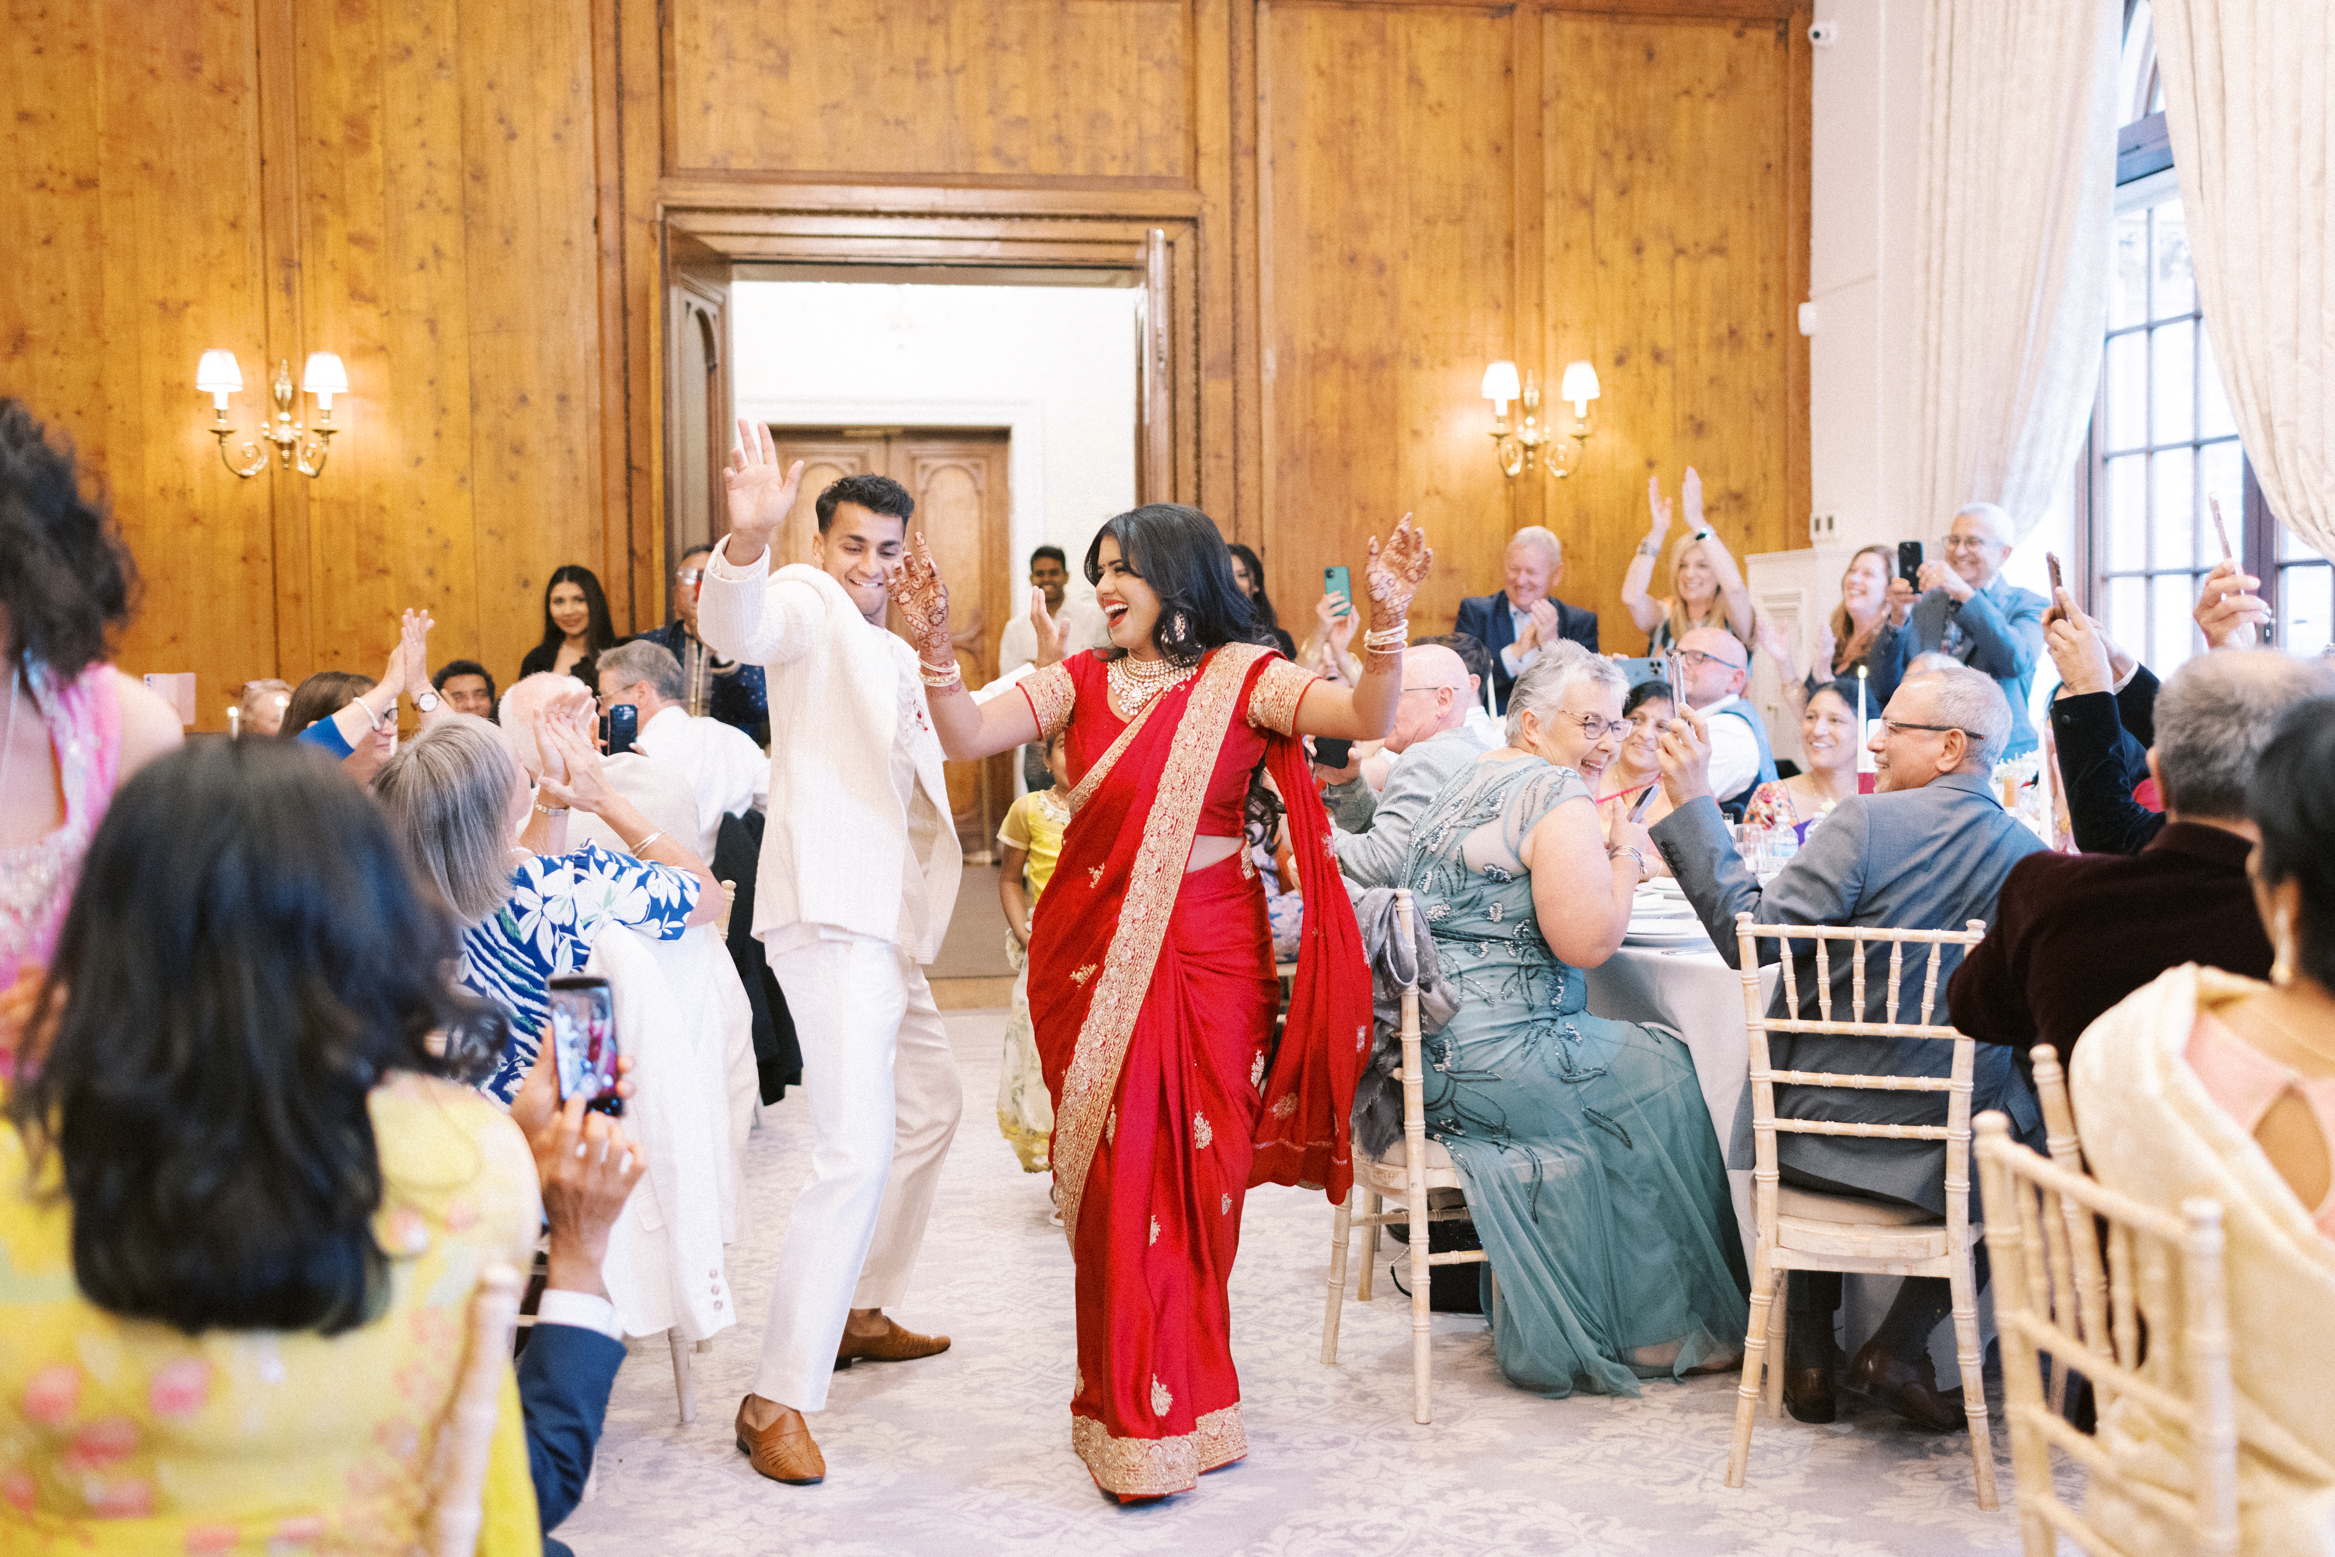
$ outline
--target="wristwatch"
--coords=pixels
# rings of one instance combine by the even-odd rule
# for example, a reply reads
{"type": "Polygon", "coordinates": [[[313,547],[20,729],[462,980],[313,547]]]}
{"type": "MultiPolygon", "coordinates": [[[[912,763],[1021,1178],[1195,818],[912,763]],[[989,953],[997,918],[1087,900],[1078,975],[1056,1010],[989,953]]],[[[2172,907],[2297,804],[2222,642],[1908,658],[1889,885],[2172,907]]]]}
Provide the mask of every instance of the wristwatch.
{"type": "Polygon", "coordinates": [[[1637,549],[1638,555],[1651,558],[1659,556],[1661,549],[1660,543],[1650,537],[1640,543],[1637,549]]]}
{"type": "Polygon", "coordinates": [[[436,711],[441,706],[441,700],[435,691],[425,689],[414,696],[415,709],[424,714],[436,711]]]}

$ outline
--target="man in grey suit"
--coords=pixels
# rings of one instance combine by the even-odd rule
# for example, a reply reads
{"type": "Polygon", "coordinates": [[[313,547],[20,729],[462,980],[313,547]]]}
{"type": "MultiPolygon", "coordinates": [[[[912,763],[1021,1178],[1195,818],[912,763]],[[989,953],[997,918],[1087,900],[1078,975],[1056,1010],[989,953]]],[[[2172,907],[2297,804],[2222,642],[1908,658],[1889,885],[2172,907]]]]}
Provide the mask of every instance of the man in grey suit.
{"type": "Polygon", "coordinates": [[[1946,560],[1921,565],[1918,590],[1901,578],[1891,580],[1888,595],[1889,617],[1876,635],[1870,657],[1874,689],[1885,701],[1918,654],[1940,651],[1996,679],[2008,702],[2012,720],[2010,738],[1999,756],[2014,757],[2034,749],[2038,742],[2027,708],[2035,669],[2043,651],[2045,599],[1999,576],[2014,539],[2008,513],[1993,503],[1971,503],[1956,512],[1945,540],[1946,560]]]}
{"type": "Polygon", "coordinates": [[[1476,694],[1472,677],[1457,653],[1443,645],[1418,645],[1404,651],[1402,691],[1393,727],[1383,749],[1394,756],[1366,832],[1334,831],[1331,844],[1343,876],[1360,887],[1394,886],[1406,857],[1417,820],[1447,781],[1486,750],[1466,724],[1476,694]]]}
{"type": "MultiPolygon", "coordinates": [[[[2017,862],[2046,845],[1995,800],[1989,775],[2011,728],[2011,711],[1994,679],[1962,666],[1911,676],[1897,689],[1870,744],[1877,757],[1877,794],[1850,797],[1811,830],[1801,851],[1764,891],[1740,861],[1709,789],[1707,732],[1699,715],[1673,721],[1661,744],[1665,788],[1676,809],[1650,833],[1725,959],[1739,957],[1734,915],[1748,910],[1760,923],[1953,929],[1993,917],[2003,881],[2017,862]]],[[[1782,1181],[1826,1193],[1857,1195],[1944,1215],[1943,1144],[1914,1140],[1779,1133],[1777,1152],[1782,1181]]],[[[1888,1317],[1849,1366],[1848,1381],[1919,1425],[1943,1431],[1964,1425],[1961,1402],[1937,1391],[1927,1349],[1930,1332],[1951,1311],[1947,1281],[1931,1278],[1906,1280],[1888,1317]]],[[[1785,1395],[1803,1421],[1832,1420],[1833,1317],[1841,1292],[1837,1274],[1795,1272],[1789,1285],[1785,1395]]],[[[1951,1046],[1934,1041],[1799,1034],[1770,1039],[1773,1064],[1799,1070],[1943,1077],[1950,1070],[1951,1046]]],[[[1944,1123],[1942,1094],[1778,1087],[1778,1116],[1864,1123],[1944,1123]]],[[[2022,1135],[2040,1139],[2039,1110],[2008,1049],[1979,1046],[1972,1109],[2002,1108],[2022,1135]]],[[[1917,1021],[1930,949],[1907,949],[1897,1018],[1917,1021]]],[[[1866,1019],[1879,1018],[1888,991],[1887,952],[1875,951],[1866,968],[1866,1019]]],[[[1856,1011],[1852,958],[1834,957],[1830,995],[1835,1012],[1856,1011]]],[[[1794,956],[1802,1009],[1817,1009],[1814,957],[1794,956]]],[[[1960,957],[1959,948],[1940,948],[1939,993],[1960,957]]],[[[1787,1011],[1781,988],[1772,1010],[1787,1011]]]]}

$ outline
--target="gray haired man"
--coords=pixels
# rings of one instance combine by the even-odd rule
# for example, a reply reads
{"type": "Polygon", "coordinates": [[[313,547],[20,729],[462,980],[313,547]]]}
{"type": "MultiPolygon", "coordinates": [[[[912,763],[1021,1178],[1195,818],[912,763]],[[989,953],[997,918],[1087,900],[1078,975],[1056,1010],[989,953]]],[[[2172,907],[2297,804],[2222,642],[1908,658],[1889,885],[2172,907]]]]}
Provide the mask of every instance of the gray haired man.
{"type": "MultiPolygon", "coordinates": [[[[1991,916],[2011,867],[2046,845],[1996,802],[1989,776],[2011,729],[2011,712],[1996,682],[1975,670],[1958,667],[1908,678],[1894,694],[1870,743],[1878,768],[1877,794],[1850,797],[1811,829],[1804,848],[1764,890],[1740,861],[1710,790],[1707,726],[1691,709],[1672,722],[1660,745],[1665,789],[1675,809],[1650,833],[1722,954],[1732,965],[1740,954],[1733,916],[1748,910],[1759,923],[1953,930],[1991,916]]],[[[1782,1181],[1824,1193],[1855,1195],[1942,1216],[1946,1208],[1943,1145],[1921,1140],[1786,1133],[1777,1142],[1782,1181]]],[[[1919,1425],[1943,1432],[1963,1425],[1962,1407],[1937,1391],[1927,1349],[1930,1333],[1951,1308],[1946,1280],[1906,1279],[1889,1316],[1849,1366],[1848,1381],[1919,1425]]],[[[1805,1422],[1833,1419],[1833,1319],[1841,1293],[1837,1274],[1797,1272],[1791,1277],[1784,1390],[1794,1415],[1805,1422]]],[[[1796,1034],[1770,1039],[1773,1064],[1793,1070],[1936,1077],[1946,1075],[1952,1051],[1940,1042],[1796,1034]]],[[[1943,1124],[1945,1103],[1938,1093],[1778,1087],[1775,1110],[1782,1117],[1874,1124],[1943,1124]]],[[[2006,1050],[1981,1047],[1974,1076],[1973,1110],[2002,1109],[2023,1135],[2040,1137],[2040,1110],[2006,1050]]],[[[1898,1018],[1917,1021],[1929,949],[1912,948],[1906,957],[1898,1018]]],[[[1877,952],[1865,971],[1865,1020],[1878,1019],[1890,985],[1886,953],[1877,952]]],[[[1832,958],[1831,1001],[1835,1012],[1856,1011],[1853,958],[1832,958]]],[[[1795,959],[1801,1005],[1816,1007],[1814,958],[1795,959]]],[[[1785,991],[1779,988],[1774,1011],[1785,1013],[1785,991]]]]}
{"type": "Polygon", "coordinates": [[[679,770],[688,780],[697,803],[700,830],[694,839],[702,859],[712,859],[722,817],[761,808],[766,803],[770,771],[768,755],[739,729],[714,717],[689,715],[684,699],[686,687],[680,662],[668,649],[653,641],[638,638],[602,653],[596,665],[602,712],[630,703],[639,710],[636,749],[679,770]]]}

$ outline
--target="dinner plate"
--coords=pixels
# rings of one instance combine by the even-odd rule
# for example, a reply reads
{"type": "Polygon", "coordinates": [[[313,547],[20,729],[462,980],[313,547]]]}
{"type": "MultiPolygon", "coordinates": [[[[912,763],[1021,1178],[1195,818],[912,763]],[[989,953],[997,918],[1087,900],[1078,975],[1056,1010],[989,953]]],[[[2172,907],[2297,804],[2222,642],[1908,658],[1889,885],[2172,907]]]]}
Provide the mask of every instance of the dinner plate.
{"type": "Polygon", "coordinates": [[[1652,921],[1633,919],[1624,936],[1624,945],[1657,946],[1672,946],[1698,943],[1709,945],[1709,939],[1702,925],[1696,921],[1652,921]]]}

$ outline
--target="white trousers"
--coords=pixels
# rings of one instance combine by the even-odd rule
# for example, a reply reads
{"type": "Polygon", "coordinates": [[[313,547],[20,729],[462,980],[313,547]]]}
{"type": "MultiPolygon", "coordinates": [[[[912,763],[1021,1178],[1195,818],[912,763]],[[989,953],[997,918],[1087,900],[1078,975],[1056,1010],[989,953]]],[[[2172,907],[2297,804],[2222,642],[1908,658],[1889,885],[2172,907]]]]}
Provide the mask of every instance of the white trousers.
{"type": "Polygon", "coordinates": [[[893,943],[831,933],[836,938],[791,937],[767,953],[792,1015],[803,1058],[803,1084],[812,1133],[812,1178],[794,1203],[773,1286],[754,1394],[801,1411],[823,1410],[849,1310],[894,1305],[904,1297],[947,1152],[962,1113],[962,1084],[923,970],[893,943]]]}

